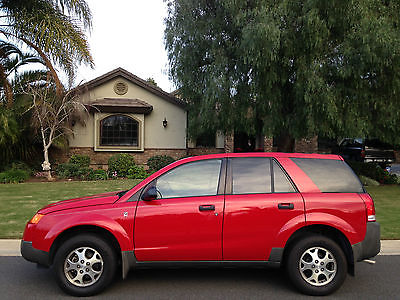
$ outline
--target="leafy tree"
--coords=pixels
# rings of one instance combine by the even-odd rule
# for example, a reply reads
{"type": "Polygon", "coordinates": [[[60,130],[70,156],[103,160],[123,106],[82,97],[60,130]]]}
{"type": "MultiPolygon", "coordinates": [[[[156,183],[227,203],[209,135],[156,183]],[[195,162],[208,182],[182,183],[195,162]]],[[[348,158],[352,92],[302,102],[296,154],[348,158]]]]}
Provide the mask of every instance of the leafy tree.
{"type": "Polygon", "coordinates": [[[47,177],[50,181],[52,179],[51,172],[51,166],[49,158],[49,149],[59,138],[64,136],[69,133],[72,133],[70,121],[74,114],[79,115],[80,112],[86,112],[86,108],[79,100],[79,96],[77,90],[73,89],[67,92],[61,99],[57,94],[55,85],[47,81],[36,84],[38,85],[28,85],[26,93],[32,96],[32,126],[38,130],[43,149],[43,154],[44,160],[42,164],[42,168],[47,173],[47,177]]]}
{"type": "Polygon", "coordinates": [[[3,21],[0,25],[0,33],[4,35],[9,41],[17,41],[27,46],[38,54],[42,59],[49,71],[57,87],[57,94],[62,98],[63,86],[56,71],[55,65],[61,67],[67,74],[71,84],[74,78],[75,72],[77,65],[82,63],[93,66],[93,60],[90,53],[88,44],[83,30],[91,28],[91,12],[85,0],[0,0],[0,17],[3,21]]]}
{"type": "Polygon", "coordinates": [[[30,127],[31,114],[27,111],[30,106],[31,98],[23,93],[22,88],[39,80],[47,78],[47,72],[43,70],[19,70],[20,67],[28,64],[37,63],[42,64],[42,60],[33,54],[21,51],[18,47],[8,42],[0,41],[0,165],[6,165],[13,160],[22,160],[32,162],[37,155],[37,150],[34,131],[30,127]]]}
{"type": "Polygon", "coordinates": [[[157,87],[158,87],[158,86],[154,78],[150,77],[146,79],[147,82],[157,87]]]}
{"type": "Polygon", "coordinates": [[[0,0],[0,66],[0,106],[8,105],[9,112],[1,106],[0,119],[3,125],[6,119],[10,125],[17,124],[18,130],[11,126],[1,128],[0,136],[6,137],[0,145],[0,160],[7,161],[17,158],[26,159],[36,152],[35,138],[37,131],[43,144],[45,160],[44,166],[49,170],[48,151],[50,145],[59,144],[60,138],[66,133],[68,113],[72,112],[72,100],[71,93],[67,91],[59,76],[57,69],[63,70],[67,75],[71,87],[77,66],[82,63],[93,66],[93,60],[90,53],[84,30],[91,28],[92,15],[85,0],[0,0]],[[18,67],[24,64],[41,62],[46,69],[32,70],[21,72],[17,71],[18,67]],[[20,49],[29,49],[31,54],[23,53],[20,49]],[[33,127],[25,126],[30,123],[33,114],[33,127]]]}
{"type": "Polygon", "coordinates": [[[241,0],[169,0],[168,5],[168,16],[166,20],[165,39],[170,65],[170,75],[189,105],[189,131],[195,138],[201,131],[214,130],[241,130],[253,135],[257,131],[269,136],[285,136],[289,139],[317,135],[329,137],[344,136],[377,136],[386,141],[397,144],[400,140],[398,128],[400,117],[400,5],[398,1],[363,0],[338,1],[312,0],[299,1],[295,0],[274,1],[270,0],[247,1],[241,0]]]}
{"type": "Polygon", "coordinates": [[[8,108],[12,108],[14,101],[14,90],[22,80],[26,83],[31,82],[36,79],[38,74],[43,74],[43,72],[36,70],[26,70],[21,73],[17,70],[23,66],[30,63],[36,63],[44,65],[44,62],[38,57],[31,53],[24,52],[13,44],[0,40],[0,103],[6,103],[8,108]],[[32,80],[29,81],[28,78],[33,76],[32,80]]]}

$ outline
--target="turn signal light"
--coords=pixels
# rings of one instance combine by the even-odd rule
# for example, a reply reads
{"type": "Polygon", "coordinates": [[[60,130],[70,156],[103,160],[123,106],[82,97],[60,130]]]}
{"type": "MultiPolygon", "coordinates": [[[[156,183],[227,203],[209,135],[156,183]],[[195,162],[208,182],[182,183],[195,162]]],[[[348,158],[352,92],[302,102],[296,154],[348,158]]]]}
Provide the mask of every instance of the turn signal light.
{"type": "Polygon", "coordinates": [[[37,214],[36,213],[30,221],[28,222],[32,224],[37,224],[41,219],[44,215],[38,213],[37,214]]]}

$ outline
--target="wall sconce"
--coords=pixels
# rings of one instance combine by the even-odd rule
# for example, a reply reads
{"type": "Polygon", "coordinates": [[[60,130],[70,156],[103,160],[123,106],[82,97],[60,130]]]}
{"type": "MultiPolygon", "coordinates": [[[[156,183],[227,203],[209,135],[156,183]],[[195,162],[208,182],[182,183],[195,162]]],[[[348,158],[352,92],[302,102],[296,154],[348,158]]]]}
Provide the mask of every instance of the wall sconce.
{"type": "Polygon", "coordinates": [[[163,127],[166,128],[168,124],[168,122],[164,116],[164,120],[162,122],[163,127]]]}

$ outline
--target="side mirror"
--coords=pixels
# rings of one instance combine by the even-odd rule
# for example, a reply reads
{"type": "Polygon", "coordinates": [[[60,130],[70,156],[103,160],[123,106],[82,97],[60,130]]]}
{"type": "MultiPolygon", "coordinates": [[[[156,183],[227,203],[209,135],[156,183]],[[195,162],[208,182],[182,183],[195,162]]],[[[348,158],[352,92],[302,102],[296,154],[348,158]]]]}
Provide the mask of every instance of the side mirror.
{"type": "Polygon", "coordinates": [[[154,186],[151,186],[151,187],[145,190],[141,197],[141,199],[145,201],[149,201],[156,200],[158,195],[157,190],[158,189],[154,186]]]}

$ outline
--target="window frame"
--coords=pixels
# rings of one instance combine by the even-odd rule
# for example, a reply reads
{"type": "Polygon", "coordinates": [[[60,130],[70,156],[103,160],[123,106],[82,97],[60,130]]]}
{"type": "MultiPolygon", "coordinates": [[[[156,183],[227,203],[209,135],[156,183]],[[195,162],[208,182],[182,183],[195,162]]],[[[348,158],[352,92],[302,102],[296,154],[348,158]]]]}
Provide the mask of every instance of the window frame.
{"type": "Polygon", "coordinates": [[[279,162],[279,161],[274,158],[272,158],[271,161],[271,168],[272,186],[272,193],[277,194],[288,194],[299,193],[299,191],[297,188],[297,187],[292,179],[283,167],[279,162]],[[293,188],[295,190],[292,192],[275,192],[275,186],[274,188],[275,183],[273,162],[275,162],[281,170],[286,177],[293,188]]]}
{"type": "Polygon", "coordinates": [[[142,195],[150,188],[154,186],[157,187],[157,180],[161,177],[179,167],[183,166],[187,164],[206,161],[211,160],[220,160],[221,162],[220,171],[218,176],[217,191],[216,195],[204,195],[175,197],[163,198],[158,198],[154,201],[174,199],[200,197],[212,197],[223,196],[225,193],[227,173],[227,158],[211,158],[209,159],[204,159],[187,162],[176,166],[161,174],[156,178],[146,185],[142,190],[139,197],[140,201],[146,201],[141,199],[142,195]]]}
{"type": "Polygon", "coordinates": [[[361,194],[366,192],[365,188],[358,176],[356,175],[354,171],[344,160],[339,159],[335,159],[313,158],[306,158],[290,157],[290,159],[297,167],[303,171],[306,175],[315,185],[320,191],[320,193],[325,194],[361,194]],[[332,161],[343,163],[348,170],[349,174],[353,175],[353,179],[355,179],[355,182],[359,183],[361,189],[357,192],[353,191],[325,191],[321,190],[321,185],[317,184],[318,183],[313,180],[314,178],[315,177],[307,173],[302,167],[297,164],[296,160],[312,160],[319,161],[323,160],[332,161]]]}
{"type": "Polygon", "coordinates": [[[226,195],[232,195],[236,196],[245,195],[269,194],[273,194],[273,180],[271,172],[272,172],[272,157],[262,156],[263,157],[257,156],[244,156],[242,157],[232,157],[228,159],[228,176],[229,180],[227,184],[226,195]],[[267,193],[248,193],[234,194],[233,191],[233,170],[232,166],[233,166],[232,160],[237,159],[247,159],[249,158],[268,159],[270,162],[270,173],[271,183],[270,188],[271,186],[271,192],[267,193]]]}
{"type": "Polygon", "coordinates": [[[227,159],[227,165],[226,188],[225,195],[231,195],[235,196],[246,195],[269,194],[292,194],[299,193],[299,191],[292,179],[276,158],[268,156],[248,156],[244,157],[232,157],[227,159]],[[232,159],[244,159],[247,158],[262,158],[270,160],[270,166],[271,188],[271,193],[251,193],[237,194],[233,194],[233,178],[232,159]],[[292,186],[294,190],[293,192],[275,192],[274,185],[274,177],[273,164],[274,160],[280,168],[292,186]]]}
{"type": "Polygon", "coordinates": [[[94,151],[122,151],[143,152],[144,150],[144,114],[120,113],[95,113],[94,118],[94,139],[95,137],[94,146],[94,151]],[[124,116],[128,117],[132,119],[138,123],[138,130],[137,134],[138,144],[137,146],[127,145],[100,145],[101,139],[101,127],[102,121],[111,116],[124,116]]]}

